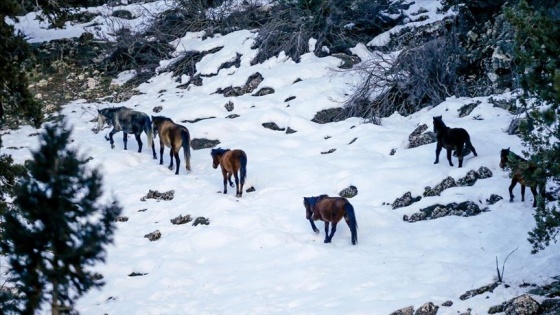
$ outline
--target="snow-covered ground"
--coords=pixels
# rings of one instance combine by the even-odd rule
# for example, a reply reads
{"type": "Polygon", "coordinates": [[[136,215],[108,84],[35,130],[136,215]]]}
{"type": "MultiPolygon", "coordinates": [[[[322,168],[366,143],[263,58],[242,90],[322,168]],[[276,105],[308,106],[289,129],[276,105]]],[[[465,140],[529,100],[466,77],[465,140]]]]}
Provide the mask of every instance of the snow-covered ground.
{"type": "MultiPolygon", "coordinates": [[[[534,226],[531,192],[522,203],[518,187],[514,204],[507,201],[508,173],[498,168],[500,148],[521,152],[520,139],[505,132],[513,115],[489,103],[488,98],[451,98],[437,106],[406,117],[396,114],[384,119],[380,127],[356,118],[322,125],[310,122],[317,111],[339,106],[357,78],[350,73],[332,71],[341,61],[331,57],[319,58],[307,53],[298,64],[283,55],[252,67],[249,62],[255,53],[250,47],[256,33],[240,31],[204,40],[196,34],[188,34],[177,43],[177,51],[225,47],[217,53],[206,55],[197,66],[197,72],[216,75],[203,78],[203,85],[181,90],[172,75],[163,72],[138,88],[143,93],[119,104],[76,101],[65,105],[62,112],[73,127],[74,143],[84,155],[94,157],[88,164],[103,170],[106,193],[118,197],[128,221],[118,223],[114,245],[109,247],[107,263],[95,266],[107,283],[101,290],[92,290],[76,302],[80,314],[387,314],[410,305],[416,308],[429,301],[439,305],[450,299],[454,305],[440,308],[438,314],[457,314],[471,309],[471,314],[486,314],[489,307],[526,292],[521,283],[546,283],[560,273],[560,247],[557,243],[532,256],[526,233],[534,226]],[[166,148],[163,166],[153,159],[147,145],[140,154],[133,136],[124,152],[121,132],[115,136],[115,150],[103,138],[109,129],[93,133],[97,109],[114,106],[127,106],[149,114],[160,104],[164,109],[159,113],[177,122],[212,117],[195,123],[183,123],[195,138],[219,139],[221,148],[242,149],[248,154],[248,179],[245,188],[253,186],[256,190],[236,199],[233,188],[223,195],[221,172],[211,167],[210,149],[192,150],[192,174],[182,168],[177,176],[166,167],[170,160],[166,148]],[[350,200],[356,210],[359,244],[351,246],[349,228],[341,221],[331,244],[323,244],[324,230],[316,236],[305,217],[303,196],[334,195],[349,185],[357,186],[359,194],[350,200]],[[479,156],[466,156],[463,168],[449,167],[443,151],[438,165],[434,165],[435,143],[407,150],[408,136],[420,123],[432,127],[432,116],[441,115],[448,126],[468,129],[479,156]],[[471,200],[484,207],[490,194],[499,194],[505,199],[489,206],[489,211],[473,217],[448,217],[414,223],[404,222],[402,218],[426,206],[471,200]],[[449,188],[437,197],[426,197],[410,206],[393,210],[389,204],[409,191],[416,197],[448,176],[458,179],[484,165],[494,173],[492,178],[478,180],[474,186],[449,188]],[[272,87],[276,93],[264,96],[223,97],[216,89],[243,85],[251,74],[260,72],[265,80],[257,88],[272,87]],[[496,257],[501,265],[507,255],[518,247],[505,264],[505,286],[464,301],[458,297],[467,291],[492,283],[496,277],[496,257]],[[210,225],[172,225],[170,219],[187,214],[209,218],[210,225]],[[175,198],[169,201],[141,200],[150,190],[175,191],[175,198]],[[459,118],[458,108],[474,101],[481,102],[469,116],[459,118]],[[217,69],[238,53],[242,54],[240,68],[217,69]],[[298,131],[291,134],[262,127],[266,121],[298,131]],[[159,229],[162,238],[152,243],[143,235],[159,229]],[[224,106],[231,101],[235,108],[229,113],[224,106]],[[146,275],[130,277],[131,272],[146,275]],[[329,154],[320,154],[331,149],[337,150],[329,154]],[[240,117],[225,118],[234,113],[240,117]]],[[[31,126],[3,134],[3,153],[11,154],[18,163],[30,158],[29,150],[39,146],[31,126]]],[[[508,93],[493,98],[510,98],[508,93]]]]}

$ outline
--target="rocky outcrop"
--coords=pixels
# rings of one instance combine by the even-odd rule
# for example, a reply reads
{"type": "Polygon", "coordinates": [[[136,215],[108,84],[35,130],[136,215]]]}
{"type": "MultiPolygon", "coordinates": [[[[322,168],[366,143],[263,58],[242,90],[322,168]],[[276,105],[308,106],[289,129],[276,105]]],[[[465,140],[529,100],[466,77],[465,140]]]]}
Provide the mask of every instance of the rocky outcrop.
{"type": "Polygon", "coordinates": [[[425,220],[429,220],[443,217],[452,215],[465,217],[478,215],[480,213],[489,211],[489,208],[481,208],[475,203],[471,201],[467,201],[459,203],[452,203],[445,205],[438,204],[427,207],[422,209],[418,212],[411,215],[403,215],[403,221],[412,223],[425,220]]]}
{"type": "Polygon", "coordinates": [[[338,194],[341,197],[346,198],[350,198],[355,197],[358,193],[358,189],[354,185],[350,185],[350,186],[341,190],[338,194]]]}

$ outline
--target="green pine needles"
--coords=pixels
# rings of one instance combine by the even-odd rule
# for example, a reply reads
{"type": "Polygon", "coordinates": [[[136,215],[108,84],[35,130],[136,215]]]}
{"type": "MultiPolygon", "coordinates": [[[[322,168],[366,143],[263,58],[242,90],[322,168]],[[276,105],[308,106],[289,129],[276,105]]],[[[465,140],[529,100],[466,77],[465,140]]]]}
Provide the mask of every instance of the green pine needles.
{"type": "MultiPolygon", "coordinates": [[[[558,53],[560,49],[560,5],[556,2],[548,2],[532,1],[532,7],[526,0],[520,0],[518,5],[506,11],[508,19],[515,29],[515,62],[518,68],[519,80],[524,93],[519,100],[526,110],[527,116],[526,121],[520,125],[521,137],[527,149],[525,155],[537,168],[535,172],[523,175],[529,180],[539,180],[545,179],[556,184],[560,183],[560,127],[559,123],[560,111],[560,57],[558,53]]],[[[557,205],[548,203],[540,196],[534,216],[537,225],[529,234],[529,241],[533,247],[532,252],[536,253],[549,245],[551,241],[556,241],[556,237],[560,229],[560,215],[557,205]]]]}
{"type": "Polygon", "coordinates": [[[90,269],[94,264],[105,260],[105,247],[112,242],[115,229],[115,218],[121,213],[121,208],[116,201],[103,206],[98,200],[102,195],[102,177],[98,170],[86,167],[86,160],[78,155],[75,149],[69,148],[71,132],[64,123],[47,126],[40,136],[40,148],[32,153],[33,161],[29,165],[29,177],[23,177],[16,187],[13,208],[3,214],[4,225],[0,236],[2,252],[8,256],[11,269],[10,274],[20,300],[16,305],[19,313],[34,314],[46,301],[50,304],[53,315],[71,310],[74,301],[90,289],[102,286],[101,276],[90,269]]]}

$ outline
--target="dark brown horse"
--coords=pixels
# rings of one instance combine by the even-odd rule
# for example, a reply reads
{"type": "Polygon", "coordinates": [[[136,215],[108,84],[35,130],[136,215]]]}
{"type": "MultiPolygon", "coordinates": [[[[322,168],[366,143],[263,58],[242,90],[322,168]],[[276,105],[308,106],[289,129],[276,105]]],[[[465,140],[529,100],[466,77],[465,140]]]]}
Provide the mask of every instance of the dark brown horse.
{"type": "Polygon", "coordinates": [[[306,217],[309,221],[314,232],[318,234],[320,232],[313,221],[320,220],[325,221],[325,243],[330,243],[335,233],[337,224],[343,217],[350,228],[352,245],[354,245],[358,242],[357,231],[357,223],[353,206],[349,202],[346,198],[338,197],[330,197],[326,195],[322,195],[315,197],[304,197],[304,201],[303,203],[306,209],[306,217]],[[329,235],[329,224],[332,223],[332,227],[329,235]]]}
{"type": "Polygon", "coordinates": [[[236,197],[242,197],[243,187],[247,174],[247,154],[242,150],[235,149],[235,150],[217,148],[211,150],[211,154],[213,161],[212,165],[215,170],[220,164],[221,166],[223,177],[223,185],[224,189],[222,193],[227,194],[227,183],[228,179],[231,187],[233,187],[233,183],[230,177],[233,175],[235,179],[236,191],[236,197]]]}
{"type": "Polygon", "coordinates": [[[513,191],[518,182],[521,186],[522,201],[524,201],[525,187],[529,185],[534,198],[533,207],[536,207],[537,203],[537,185],[539,188],[543,197],[545,196],[545,187],[544,183],[538,183],[534,181],[530,181],[526,180],[524,173],[528,172],[531,173],[535,171],[536,167],[518,155],[513,152],[509,149],[502,149],[500,153],[500,166],[503,170],[508,166],[511,170],[510,175],[512,179],[509,187],[510,201],[512,203],[514,198],[513,191]]]}
{"type": "Polygon", "coordinates": [[[459,167],[462,167],[463,161],[463,149],[465,145],[473,152],[474,156],[477,156],[477,152],[471,143],[469,134],[464,128],[450,128],[446,126],[442,119],[442,116],[434,116],[433,119],[434,131],[437,135],[436,159],[434,163],[435,164],[439,163],[439,156],[443,147],[447,150],[447,157],[450,166],[454,166],[451,160],[452,151],[456,151],[459,163],[459,167]]]}
{"type": "Polygon", "coordinates": [[[186,127],[175,123],[169,118],[161,116],[152,116],[152,120],[154,132],[154,137],[160,136],[160,165],[163,164],[163,158],[164,146],[169,147],[170,149],[170,164],[168,167],[171,171],[173,168],[173,157],[175,157],[176,163],[176,170],[175,175],[179,174],[180,161],[179,156],[179,151],[182,146],[184,152],[185,166],[188,173],[191,173],[190,152],[190,133],[186,127]]]}

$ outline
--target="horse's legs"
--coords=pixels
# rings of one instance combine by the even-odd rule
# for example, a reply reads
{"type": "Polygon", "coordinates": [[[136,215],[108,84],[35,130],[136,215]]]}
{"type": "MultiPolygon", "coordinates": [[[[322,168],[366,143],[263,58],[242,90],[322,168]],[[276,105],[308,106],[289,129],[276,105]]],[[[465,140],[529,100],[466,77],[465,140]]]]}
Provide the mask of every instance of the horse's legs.
{"type": "Polygon", "coordinates": [[[309,221],[313,230],[317,235],[318,233],[319,235],[320,231],[316,226],[313,220],[314,219],[309,219],[309,221]]]}
{"type": "Polygon", "coordinates": [[[537,203],[537,197],[538,195],[536,186],[531,186],[530,188],[533,195],[534,200],[533,205],[533,207],[536,207],[537,203]]]}
{"type": "Polygon", "coordinates": [[[514,178],[513,178],[510,185],[508,189],[509,189],[510,198],[510,202],[513,202],[514,197],[513,192],[513,190],[517,183],[517,180],[514,178]]]}
{"type": "Polygon", "coordinates": [[[164,145],[162,140],[160,140],[160,163],[158,164],[162,165],[163,163],[163,157],[164,149],[164,145]]]}
{"type": "Polygon", "coordinates": [[[229,183],[230,187],[234,187],[234,184],[231,178],[232,177],[232,173],[231,172],[227,172],[227,176],[229,183]]]}
{"type": "Polygon", "coordinates": [[[451,166],[454,166],[452,162],[452,150],[450,149],[446,149],[447,151],[447,158],[449,162],[450,167],[451,166]]]}
{"type": "Polygon", "coordinates": [[[227,179],[228,175],[226,170],[222,167],[223,181],[223,186],[224,188],[223,193],[226,194],[227,192],[227,179]]]}
{"type": "Polygon", "coordinates": [[[176,161],[176,170],[175,175],[178,175],[179,173],[180,164],[179,153],[179,149],[176,151],[173,150],[175,159],[176,161]]]}
{"type": "Polygon", "coordinates": [[[174,150],[173,146],[171,146],[170,151],[170,163],[168,167],[169,170],[172,170],[173,168],[174,163],[173,159],[174,155],[174,150]]]}
{"type": "Polygon", "coordinates": [[[110,141],[111,148],[114,149],[114,144],[113,135],[119,131],[115,131],[115,129],[114,129],[108,134],[108,138],[106,134],[105,139],[109,141],[110,141]]]}
{"type": "Polygon", "coordinates": [[[336,231],[337,223],[338,222],[333,222],[332,225],[330,235],[328,237],[328,243],[330,243],[336,231]]]}
{"type": "Polygon", "coordinates": [[[436,155],[436,159],[434,163],[435,164],[439,163],[439,156],[442,149],[442,146],[440,142],[439,141],[437,142],[436,153],[435,151],[436,155]]]}
{"type": "Polygon", "coordinates": [[[234,177],[235,181],[236,191],[236,197],[242,197],[242,191],[240,191],[239,186],[239,180],[237,172],[233,172],[234,177]]]}
{"type": "Polygon", "coordinates": [[[459,166],[457,167],[461,168],[463,164],[463,148],[462,146],[457,149],[458,162],[459,160],[459,166]]]}
{"type": "Polygon", "coordinates": [[[138,133],[139,134],[135,134],[135,137],[139,147],[138,149],[138,153],[141,153],[142,149],[142,146],[143,144],[141,140],[140,134],[138,133]]]}
{"type": "Polygon", "coordinates": [[[522,202],[524,202],[524,198],[526,185],[522,184],[521,183],[521,188],[522,202]]]}
{"type": "Polygon", "coordinates": [[[325,227],[324,225],[325,233],[325,238],[324,243],[330,243],[331,239],[329,237],[329,222],[327,221],[325,221],[325,227]]]}
{"type": "Polygon", "coordinates": [[[124,150],[127,150],[127,136],[128,136],[126,132],[123,131],[123,138],[124,146],[124,150]]]}

